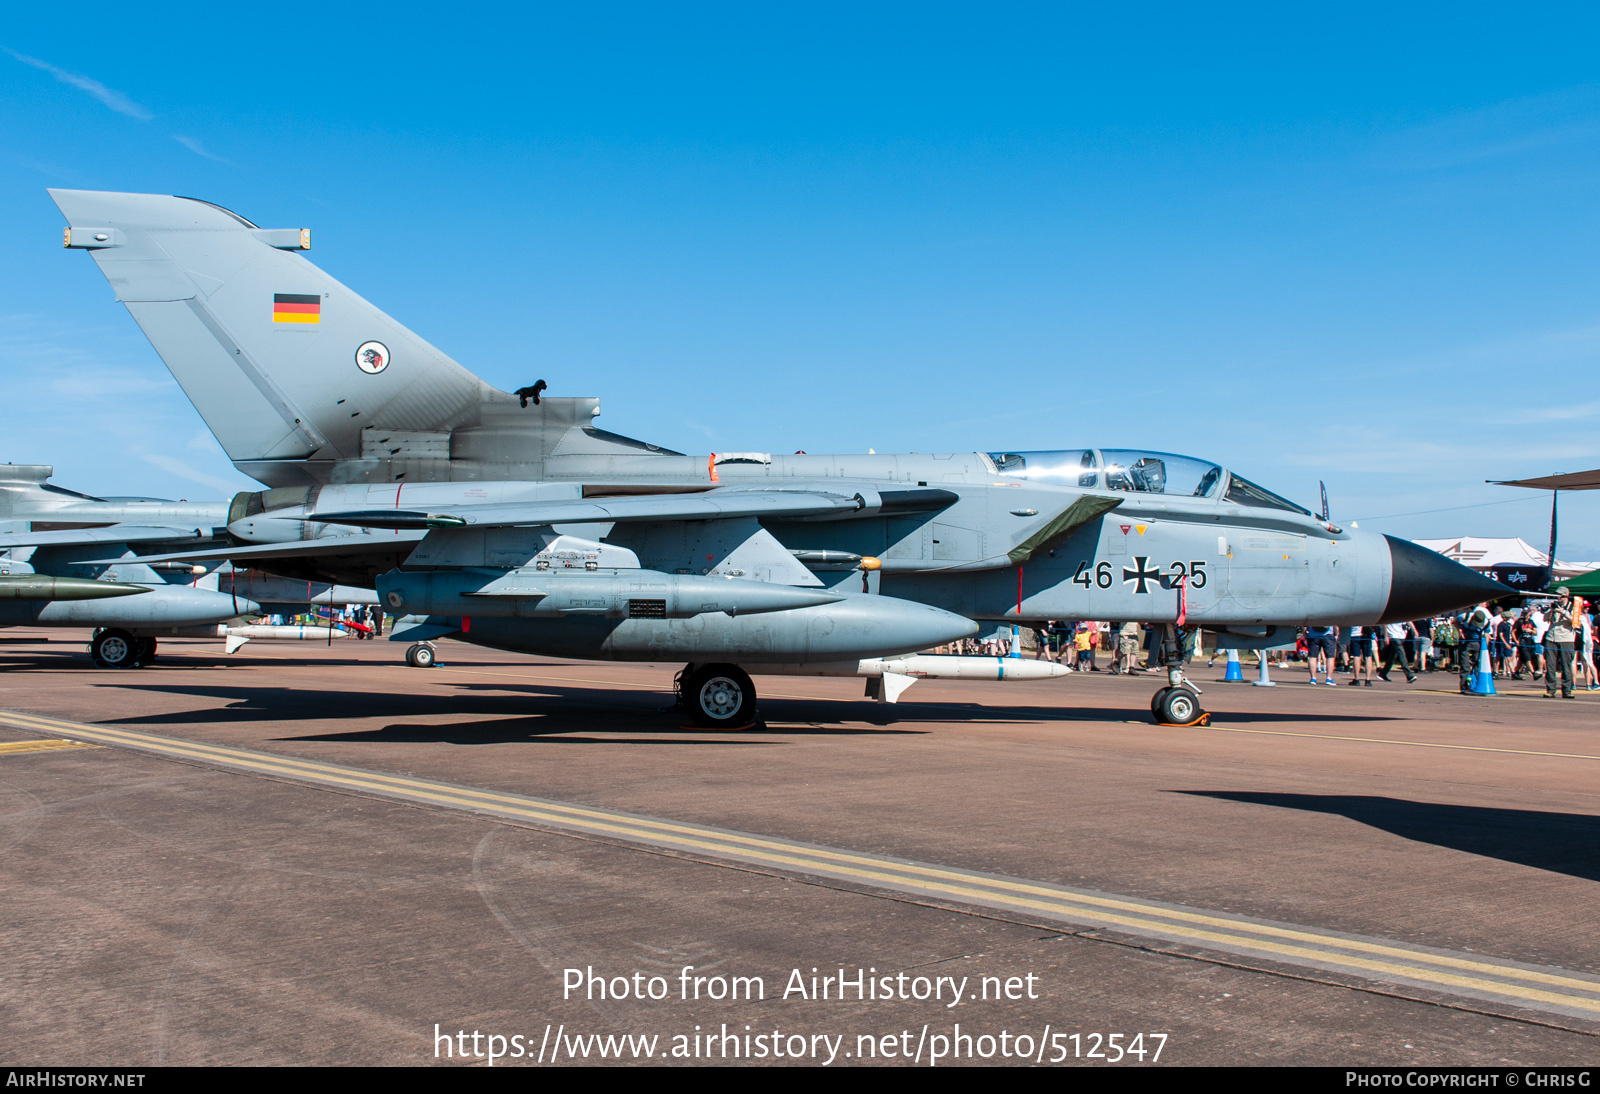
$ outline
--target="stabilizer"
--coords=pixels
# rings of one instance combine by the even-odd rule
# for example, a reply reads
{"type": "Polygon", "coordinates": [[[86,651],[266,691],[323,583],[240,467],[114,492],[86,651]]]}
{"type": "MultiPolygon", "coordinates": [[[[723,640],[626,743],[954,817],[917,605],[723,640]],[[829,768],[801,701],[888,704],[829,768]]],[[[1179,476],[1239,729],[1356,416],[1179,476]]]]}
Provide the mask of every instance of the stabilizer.
{"type": "Polygon", "coordinates": [[[49,192],[70,223],[64,242],[70,248],[87,250],[234,462],[359,458],[362,427],[373,425],[389,430],[444,431],[474,419],[492,389],[476,376],[305,259],[300,252],[310,246],[308,230],[262,230],[240,216],[200,200],[160,195],[53,190],[49,192]]]}

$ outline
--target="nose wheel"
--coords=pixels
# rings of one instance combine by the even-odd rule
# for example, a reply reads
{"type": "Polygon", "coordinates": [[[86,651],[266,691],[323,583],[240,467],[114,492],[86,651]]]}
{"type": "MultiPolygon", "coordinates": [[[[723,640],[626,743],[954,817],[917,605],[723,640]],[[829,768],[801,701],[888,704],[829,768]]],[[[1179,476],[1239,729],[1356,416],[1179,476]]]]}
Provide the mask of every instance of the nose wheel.
{"type": "Polygon", "coordinates": [[[1157,691],[1151,700],[1151,712],[1156,724],[1184,726],[1209,724],[1210,714],[1201,708],[1198,696],[1186,682],[1180,685],[1164,687],[1157,691]]]}
{"type": "Polygon", "coordinates": [[[1184,636],[1174,625],[1165,625],[1159,656],[1161,664],[1168,672],[1168,685],[1158,690],[1151,699],[1151,711],[1153,719],[1158,725],[1187,726],[1204,726],[1210,724],[1210,714],[1202,709],[1199,699],[1200,689],[1188,680],[1183,671],[1183,654],[1184,636]]]}
{"type": "Polygon", "coordinates": [[[436,654],[435,647],[430,643],[417,643],[409,647],[406,652],[406,662],[410,667],[431,668],[436,664],[436,654]]]}

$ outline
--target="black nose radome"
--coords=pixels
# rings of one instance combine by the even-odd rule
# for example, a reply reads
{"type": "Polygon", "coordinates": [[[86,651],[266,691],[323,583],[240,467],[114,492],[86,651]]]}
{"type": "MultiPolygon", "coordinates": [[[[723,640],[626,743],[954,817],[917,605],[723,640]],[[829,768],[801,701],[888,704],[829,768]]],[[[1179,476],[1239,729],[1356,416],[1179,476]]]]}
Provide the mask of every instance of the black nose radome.
{"type": "Polygon", "coordinates": [[[1438,553],[1406,540],[1384,535],[1390,550],[1392,574],[1390,595],[1380,622],[1396,622],[1426,618],[1510,594],[1513,590],[1438,553]]]}

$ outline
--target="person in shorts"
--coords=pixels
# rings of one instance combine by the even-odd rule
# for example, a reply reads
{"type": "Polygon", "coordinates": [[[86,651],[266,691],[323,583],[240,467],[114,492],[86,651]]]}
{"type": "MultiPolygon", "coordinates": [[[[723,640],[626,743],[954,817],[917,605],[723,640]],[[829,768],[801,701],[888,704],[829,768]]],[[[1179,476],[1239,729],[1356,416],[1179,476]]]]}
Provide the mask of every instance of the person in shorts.
{"type": "Polygon", "coordinates": [[[1317,684],[1318,666],[1322,668],[1323,682],[1330,686],[1336,686],[1336,682],[1332,679],[1336,654],[1336,641],[1333,627],[1314,627],[1307,627],[1306,634],[1307,662],[1310,676],[1309,683],[1313,685],[1317,684]]]}
{"type": "Polygon", "coordinates": [[[1491,653],[1494,675],[1503,678],[1507,677],[1517,669],[1516,621],[1509,611],[1504,611],[1499,617],[1493,628],[1493,640],[1491,646],[1491,653]]]}
{"type": "Polygon", "coordinates": [[[1432,641],[1435,652],[1435,664],[1444,671],[1457,671],[1456,660],[1459,654],[1459,629],[1455,619],[1449,616],[1435,618],[1432,628],[1432,641]]]}
{"type": "Polygon", "coordinates": [[[1372,677],[1376,668],[1375,637],[1375,627],[1357,625],[1350,628],[1347,645],[1347,654],[1350,662],[1351,686],[1372,686],[1372,677]]]}
{"type": "Polygon", "coordinates": [[[1120,671],[1127,674],[1137,671],[1139,660],[1141,625],[1131,621],[1123,624],[1119,632],[1117,664],[1121,666],[1120,671]]]}
{"type": "Polygon", "coordinates": [[[1513,678],[1521,678],[1526,673],[1533,679],[1538,679],[1544,672],[1542,642],[1542,617],[1537,617],[1533,609],[1524,609],[1520,614],[1515,627],[1519,656],[1513,678]]]}

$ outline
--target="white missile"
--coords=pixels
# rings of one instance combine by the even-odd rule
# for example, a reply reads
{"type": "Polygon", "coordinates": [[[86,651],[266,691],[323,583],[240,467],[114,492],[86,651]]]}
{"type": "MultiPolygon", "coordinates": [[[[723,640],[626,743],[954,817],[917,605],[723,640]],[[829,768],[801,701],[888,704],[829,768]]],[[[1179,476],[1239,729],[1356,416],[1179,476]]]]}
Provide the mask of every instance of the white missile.
{"type": "Polygon", "coordinates": [[[867,697],[892,704],[918,679],[1013,680],[1039,680],[1069,675],[1074,671],[1068,666],[1047,661],[999,657],[918,654],[895,658],[873,658],[849,661],[790,664],[745,664],[741,666],[752,675],[860,676],[868,678],[867,697]]]}
{"type": "Polygon", "coordinates": [[[349,632],[341,628],[333,628],[322,626],[282,625],[253,624],[235,626],[219,624],[218,633],[225,638],[225,653],[231,654],[251,639],[284,640],[305,640],[328,641],[332,638],[348,638],[349,632]]]}
{"type": "Polygon", "coordinates": [[[1006,680],[1038,680],[1068,675],[1074,672],[1069,666],[1048,661],[1005,657],[938,655],[912,655],[899,658],[860,660],[857,675],[869,676],[890,673],[916,678],[1006,680]]]}

